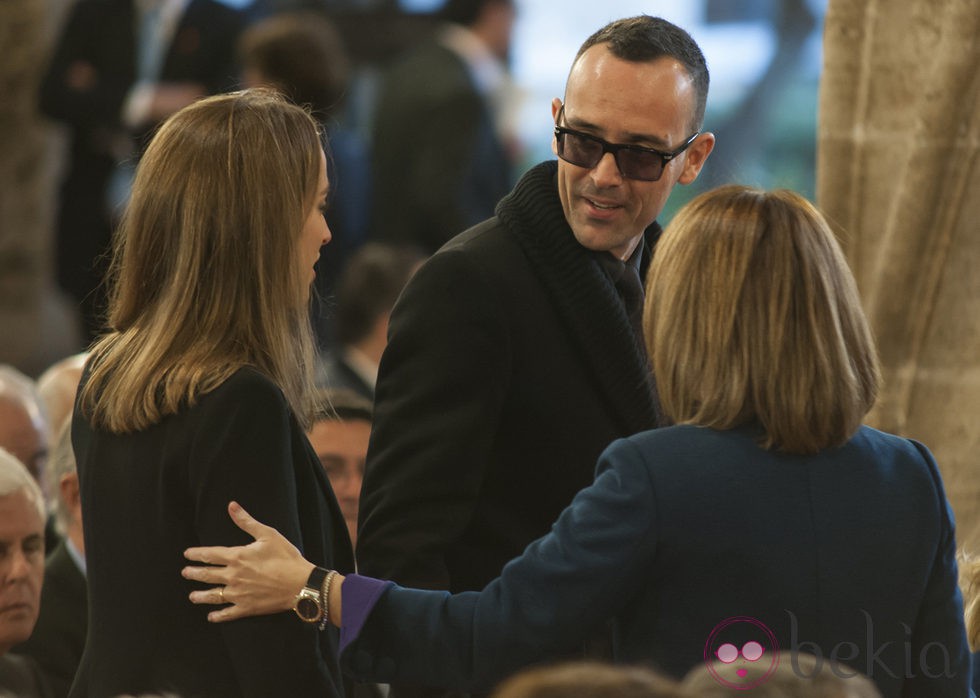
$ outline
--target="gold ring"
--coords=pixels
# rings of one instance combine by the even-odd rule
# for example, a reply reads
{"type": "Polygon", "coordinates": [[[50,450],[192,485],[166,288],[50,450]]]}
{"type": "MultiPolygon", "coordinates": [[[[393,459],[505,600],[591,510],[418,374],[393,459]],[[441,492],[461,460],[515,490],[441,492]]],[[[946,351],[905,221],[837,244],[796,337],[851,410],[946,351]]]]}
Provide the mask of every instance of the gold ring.
{"type": "Polygon", "coordinates": [[[224,586],[222,586],[218,588],[220,603],[224,604],[225,603],[224,594],[224,586]]]}

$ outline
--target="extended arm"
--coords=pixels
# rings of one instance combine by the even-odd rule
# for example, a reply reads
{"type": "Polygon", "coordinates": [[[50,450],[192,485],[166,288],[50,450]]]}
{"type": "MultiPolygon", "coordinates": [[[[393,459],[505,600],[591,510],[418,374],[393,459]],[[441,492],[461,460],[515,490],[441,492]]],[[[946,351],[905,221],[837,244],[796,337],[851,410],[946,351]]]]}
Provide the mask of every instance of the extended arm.
{"type": "MultiPolygon", "coordinates": [[[[503,676],[529,663],[560,657],[621,608],[647,580],[656,544],[654,494],[641,456],[625,441],[609,450],[610,461],[593,486],[583,490],[562,515],[550,534],[532,544],[522,556],[506,565],[502,575],[481,592],[448,593],[391,587],[382,594],[356,637],[345,628],[344,666],[360,681],[399,681],[464,689],[488,688],[503,676]]],[[[238,524],[257,540],[252,545],[237,549],[206,548],[187,551],[189,559],[222,564],[224,568],[185,568],[185,577],[226,585],[225,600],[243,599],[240,608],[215,612],[213,620],[227,620],[263,610],[288,607],[309,570],[296,551],[276,538],[276,534],[233,507],[230,511],[238,524]],[[253,592],[275,586],[272,569],[288,570],[289,588],[257,594],[253,592]]],[[[361,614],[345,613],[338,602],[341,595],[347,600],[347,582],[331,590],[331,619],[351,622],[361,614]]],[[[216,590],[191,596],[196,603],[218,603],[216,590]]]]}

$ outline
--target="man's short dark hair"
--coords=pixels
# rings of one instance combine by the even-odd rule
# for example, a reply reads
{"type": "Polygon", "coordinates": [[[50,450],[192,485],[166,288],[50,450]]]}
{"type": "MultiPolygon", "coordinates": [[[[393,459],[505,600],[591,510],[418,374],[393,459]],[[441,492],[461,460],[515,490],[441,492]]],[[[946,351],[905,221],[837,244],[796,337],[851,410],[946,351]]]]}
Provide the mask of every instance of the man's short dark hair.
{"type": "Polygon", "coordinates": [[[312,11],[278,14],[262,20],[246,29],[238,43],[239,57],[244,66],[257,69],[265,80],[269,80],[292,101],[301,106],[308,106],[318,120],[323,121],[335,114],[341,107],[348,88],[350,67],[347,53],[338,30],[327,17],[312,11]]]}
{"type": "Polygon", "coordinates": [[[641,15],[611,22],[591,35],[580,47],[573,64],[591,47],[601,44],[606,45],[611,53],[620,59],[632,62],[650,62],[662,57],[672,57],[684,66],[693,83],[697,100],[693,128],[700,129],[703,122],[709,85],[709,73],[703,53],[692,37],[683,29],[662,18],[641,15]]]}
{"type": "Polygon", "coordinates": [[[338,280],[336,291],[336,335],[339,342],[348,345],[356,343],[368,335],[380,315],[390,311],[405,285],[424,256],[414,247],[382,243],[368,243],[356,251],[349,259],[338,280]]]}

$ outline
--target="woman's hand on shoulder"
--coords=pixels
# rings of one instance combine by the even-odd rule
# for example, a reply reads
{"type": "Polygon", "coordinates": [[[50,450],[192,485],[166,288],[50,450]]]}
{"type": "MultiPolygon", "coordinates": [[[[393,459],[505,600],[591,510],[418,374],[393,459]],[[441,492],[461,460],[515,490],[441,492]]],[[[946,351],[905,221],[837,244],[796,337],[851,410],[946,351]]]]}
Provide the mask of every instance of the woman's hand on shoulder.
{"type": "Polygon", "coordinates": [[[256,540],[246,546],[228,547],[217,546],[188,548],[184,554],[188,560],[205,564],[201,566],[191,565],[182,568],[182,575],[188,579],[214,585],[207,589],[192,591],[189,596],[191,603],[200,604],[225,605],[207,614],[210,622],[222,622],[250,616],[267,615],[292,609],[297,595],[305,585],[314,565],[304,559],[298,549],[275,529],[261,523],[252,517],[236,502],[231,502],[228,507],[229,514],[236,525],[256,540]]]}

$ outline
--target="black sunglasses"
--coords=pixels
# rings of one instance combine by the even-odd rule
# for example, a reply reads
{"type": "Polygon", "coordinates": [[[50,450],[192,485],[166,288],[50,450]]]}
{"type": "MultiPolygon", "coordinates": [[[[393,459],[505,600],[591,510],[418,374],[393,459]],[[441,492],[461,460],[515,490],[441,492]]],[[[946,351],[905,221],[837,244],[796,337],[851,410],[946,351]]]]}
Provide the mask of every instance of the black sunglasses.
{"type": "Polygon", "coordinates": [[[694,133],[677,149],[668,152],[627,144],[614,144],[592,135],[557,125],[563,115],[564,105],[561,106],[554,132],[556,138],[558,156],[565,161],[577,166],[591,169],[598,165],[605,153],[609,152],[613,154],[619,170],[624,178],[646,181],[657,181],[662,175],[665,167],[668,162],[686,150],[700,134],[700,131],[694,133]]]}

